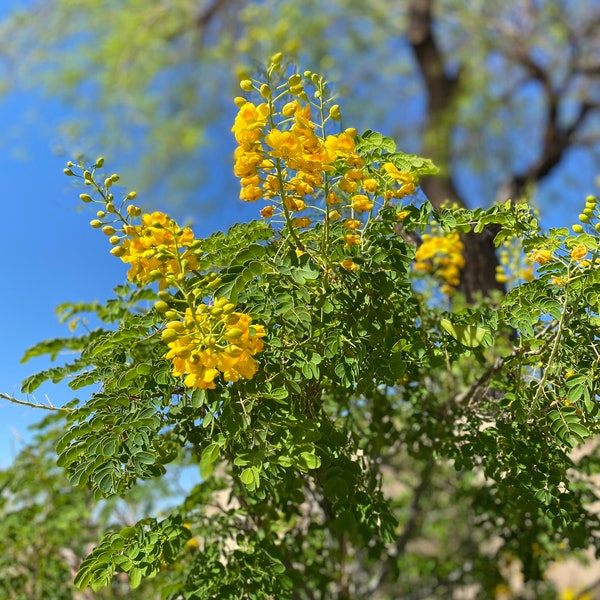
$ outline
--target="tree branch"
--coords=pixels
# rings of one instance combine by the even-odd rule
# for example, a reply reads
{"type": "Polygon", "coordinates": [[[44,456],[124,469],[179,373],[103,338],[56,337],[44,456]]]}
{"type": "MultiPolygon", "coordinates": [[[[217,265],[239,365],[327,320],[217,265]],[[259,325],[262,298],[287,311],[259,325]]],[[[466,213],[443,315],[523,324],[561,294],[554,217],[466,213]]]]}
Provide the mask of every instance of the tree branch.
{"type": "Polygon", "coordinates": [[[0,398],[5,399],[11,402],[19,405],[28,406],[34,408],[38,408],[53,411],[72,412],[72,409],[64,407],[58,407],[54,406],[50,403],[46,405],[40,403],[21,400],[7,394],[0,392],[0,398]]]}

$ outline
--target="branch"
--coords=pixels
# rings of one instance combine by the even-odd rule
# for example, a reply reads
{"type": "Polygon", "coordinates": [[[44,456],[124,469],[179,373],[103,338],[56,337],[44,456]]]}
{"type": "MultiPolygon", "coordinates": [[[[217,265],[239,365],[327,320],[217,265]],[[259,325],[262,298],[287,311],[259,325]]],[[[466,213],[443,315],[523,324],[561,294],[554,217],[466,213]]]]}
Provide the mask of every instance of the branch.
{"type": "Polygon", "coordinates": [[[57,407],[51,404],[48,399],[49,404],[44,404],[22,400],[16,398],[7,394],[0,392],[0,398],[5,399],[13,403],[20,405],[47,410],[54,411],[60,411],[69,413],[74,411],[70,408],[62,407],[57,407]]]}
{"type": "Polygon", "coordinates": [[[409,7],[408,41],[411,45],[416,62],[422,77],[427,95],[427,121],[426,128],[431,134],[425,137],[423,153],[432,158],[442,168],[442,175],[432,178],[424,178],[422,182],[423,190],[434,206],[439,207],[446,200],[457,201],[464,206],[464,202],[460,197],[451,176],[448,172],[449,159],[451,150],[450,129],[448,124],[443,122],[452,107],[459,82],[459,75],[452,76],[448,74],[443,57],[433,31],[432,0],[412,0],[409,7]],[[435,138],[431,137],[435,131],[435,138]]]}
{"type": "Polygon", "coordinates": [[[372,596],[385,582],[391,571],[391,567],[392,561],[397,561],[404,553],[409,542],[418,526],[422,510],[421,501],[431,482],[432,473],[435,465],[435,460],[431,457],[424,467],[421,474],[421,480],[414,490],[413,496],[409,511],[409,515],[400,534],[395,543],[396,552],[390,556],[383,566],[379,574],[369,586],[369,594],[372,596]]]}

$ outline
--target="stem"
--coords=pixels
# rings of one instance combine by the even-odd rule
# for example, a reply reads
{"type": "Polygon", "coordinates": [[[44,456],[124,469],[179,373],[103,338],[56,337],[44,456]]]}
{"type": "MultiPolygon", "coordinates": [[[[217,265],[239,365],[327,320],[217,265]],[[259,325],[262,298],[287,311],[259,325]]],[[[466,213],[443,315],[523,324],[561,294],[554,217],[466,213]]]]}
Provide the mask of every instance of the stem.
{"type": "MultiPolygon", "coordinates": [[[[541,395],[550,370],[558,352],[563,330],[567,320],[567,309],[569,296],[568,289],[568,282],[565,288],[565,295],[562,307],[561,315],[550,355],[547,363],[547,367],[544,371],[537,388],[536,393],[533,399],[533,404],[536,405],[541,395]]],[[[570,274],[570,268],[567,275],[568,277],[570,274]]]]}
{"type": "Polygon", "coordinates": [[[56,407],[50,404],[48,405],[21,400],[7,394],[0,392],[0,397],[9,401],[16,404],[27,406],[34,408],[38,408],[46,410],[55,411],[60,411],[70,413],[74,410],[69,408],[63,407],[56,407]]]}

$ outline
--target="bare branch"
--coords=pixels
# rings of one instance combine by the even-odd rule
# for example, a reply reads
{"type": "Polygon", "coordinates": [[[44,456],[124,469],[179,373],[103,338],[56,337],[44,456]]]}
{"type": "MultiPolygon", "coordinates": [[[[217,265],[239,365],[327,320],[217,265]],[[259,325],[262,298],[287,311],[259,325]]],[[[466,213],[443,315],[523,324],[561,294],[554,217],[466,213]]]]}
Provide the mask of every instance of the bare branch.
{"type": "Polygon", "coordinates": [[[44,404],[22,400],[16,398],[7,394],[0,392],[0,398],[5,399],[11,402],[19,405],[28,406],[34,408],[38,408],[46,410],[64,412],[69,413],[74,411],[70,408],[62,407],[57,407],[50,404],[44,404]]]}

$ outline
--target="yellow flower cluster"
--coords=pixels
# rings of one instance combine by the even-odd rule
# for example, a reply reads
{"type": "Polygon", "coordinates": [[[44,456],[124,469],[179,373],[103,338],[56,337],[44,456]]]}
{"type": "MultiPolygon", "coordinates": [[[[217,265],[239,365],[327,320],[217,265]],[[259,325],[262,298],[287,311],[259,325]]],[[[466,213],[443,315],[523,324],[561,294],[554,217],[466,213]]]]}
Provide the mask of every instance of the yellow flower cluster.
{"type": "Polygon", "coordinates": [[[588,248],[583,244],[579,244],[575,246],[571,252],[571,259],[576,262],[581,261],[588,253],[588,248]]]}
{"type": "Polygon", "coordinates": [[[499,264],[496,268],[496,280],[500,283],[507,284],[507,287],[513,287],[521,281],[531,282],[535,277],[533,264],[529,257],[524,256],[520,240],[511,236],[503,241],[501,249],[499,253],[499,264]]]}
{"type": "Polygon", "coordinates": [[[454,232],[446,234],[435,232],[431,234],[424,234],[422,238],[423,242],[416,251],[414,269],[421,272],[430,273],[441,279],[444,283],[441,290],[445,293],[451,293],[452,289],[458,287],[460,280],[460,273],[466,263],[463,256],[463,244],[458,233],[454,232]]]}
{"type": "Polygon", "coordinates": [[[190,270],[198,268],[197,259],[189,248],[195,243],[193,232],[188,227],[182,228],[172,219],[160,212],[141,215],[141,225],[123,225],[123,232],[128,236],[111,250],[112,254],[120,257],[123,262],[132,264],[127,276],[130,280],[143,285],[152,281],[159,280],[159,286],[162,290],[167,285],[166,278],[173,277],[190,270]]]}
{"type": "Polygon", "coordinates": [[[545,264],[552,259],[552,255],[550,251],[546,249],[535,249],[530,253],[529,258],[531,261],[540,264],[545,264]]]}
{"type": "MultiPolygon", "coordinates": [[[[317,190],[325,188],[325,175],[334,170],[333,163],[340,158],[351,167],[343,184],[347,191],[355,191],[363,174],[361,170],[362,160],[357,154],[353,139],[356,134],[356,130],[347,130],[337,135],[330,135],[323,138],[316,134],[316,124],[311,121],[311,105],[296,99],[283,106],[280,113],[272,114],[275,109],[266,103],[256,106],[250,102],[245,102],[240,108],[232,129],[238,144],[235,154],[234,174],[240,178],[241,189],[240,198],[246,201],[255,201],[261,198],[273,201],[277,196],[287,211],[297,213],[307,209],[306,197],[315,197],[317,190]],[[281,116],[288,124],[288,129],[275,126],[267,128],[267,117],[281,116]]],[[[262,212],[267,219],[275,213],[274,208],[266,207],[262,212]]]]}
{"type": "MultiPolygon", "coordinates": [[[[235,154],[234,172],[241,184],[240,198],[246,201],[267,200],[270,204],[261,209],[260,213],[265,219],[283,215],[288,225],[298,228],[310,227],[313,222],[304,212],[315,208],[327,220],[339,219],[342,211],[353,218],[344,220],[344,227],[352,231],[363,227],[364,216],[369,215],[380,197],[383,203],[395,198],[402,198],[416,191],[416,182],[413,174],[399,170],[391,161],[383,164],[378,172],[367,168],[356,148],[356,129],[347,129],[334,135],[328,135],[326,123],[340,120],[339,106],[335,105],[324,111],[328,101],[321,103],[309,101],[304,89],[303,75],[295,74],[274,90],[270,84],[255,84],[249,80],[242,81],[240,85],[246,91],[258,91],[267,101],[257,105],[242,98],[234,99],[239,108],[232,130],[238,144],[235,154]],[[310,112],[314,105],[321,118],[314,121],[310,112]]],[[[316,74],[305,73],[304,78],[317,88],[314,98],[322,98],[324,87],[316,74]]],[[[345,246],[356,245],[361,236],[342,236],[340,240],[345,246]]]]}
{"type": "Polygon", "coordinates": [[[173,362],[173,376],[183,376],[185,385],[190,388],[215,389],[215,379],[221,372],[226,382],[235,382],[241,378],[251,379],[257,371],[257,364],[254,355],[262,350],[264,345],[262,339],[266,334],[263,325],[252,325],[252,319],[249,315],[235,311],[235,306],[226,299],[218,298],[210,308],[204,303],[198,305],[194,310],[187,308],[182,320],[172,321],[167,324],[162,336],[170,348],[165,357],[173,362]]]}

